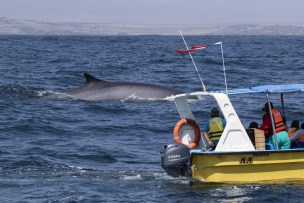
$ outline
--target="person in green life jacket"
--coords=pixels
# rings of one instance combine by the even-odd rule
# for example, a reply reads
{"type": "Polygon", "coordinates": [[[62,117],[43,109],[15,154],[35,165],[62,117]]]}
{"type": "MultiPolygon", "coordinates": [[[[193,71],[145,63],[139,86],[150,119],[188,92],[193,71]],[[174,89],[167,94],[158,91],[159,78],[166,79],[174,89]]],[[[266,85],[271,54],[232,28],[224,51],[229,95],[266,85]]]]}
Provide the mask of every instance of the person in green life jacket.
{"type": "Polygon", "coordinates": [[[203,129],[203,133],[205,137],[208,141],[210,146],[214,148],[217,145],[222,134],[226,125],[226,121],[224,119],[220,118],[220,113],[218,108],[214,107],[211,109],[211,113],[210,117],[211,117],[208,123],[206,123],[203,129]]]}

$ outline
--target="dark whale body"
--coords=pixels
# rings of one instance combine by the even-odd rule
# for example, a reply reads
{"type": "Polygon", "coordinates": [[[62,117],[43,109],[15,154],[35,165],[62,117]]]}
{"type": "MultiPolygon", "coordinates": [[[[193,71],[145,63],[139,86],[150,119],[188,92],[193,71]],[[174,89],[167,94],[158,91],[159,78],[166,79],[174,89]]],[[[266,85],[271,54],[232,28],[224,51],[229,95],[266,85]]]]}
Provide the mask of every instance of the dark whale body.
{"type": "Polygon", "coordinates": [[[174,95],[183,93],[183,92],[175,89],[158,85],[148,84],[142,83],[120,82],[110,82],[98,79],[89,74],[85,73],[84,74],[86,80],[86,84],[78,88],[71,90],[66,93],[76,99],[88,101],[93,101],[116,100],[123,100],[131,97],[143,99],[162,99],[174,95]]]}

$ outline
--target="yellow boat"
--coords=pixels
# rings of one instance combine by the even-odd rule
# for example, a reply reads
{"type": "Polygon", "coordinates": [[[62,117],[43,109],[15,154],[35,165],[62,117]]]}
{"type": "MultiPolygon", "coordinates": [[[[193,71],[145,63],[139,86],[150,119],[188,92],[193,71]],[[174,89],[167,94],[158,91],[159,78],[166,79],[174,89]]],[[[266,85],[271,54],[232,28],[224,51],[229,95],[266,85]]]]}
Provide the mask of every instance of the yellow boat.
{"type": "Polygon", "coordinates": [[[273,183],[294,182],[303,181],[304,177],[304,148],[279,150],[277,145],[266,149],[263,140],[262,147],[257,146],[256,142],[252,141],[251,137],[242,124],[228,96],[233,94],[254,93],[265,93],[267,97],[268,103],[270,106],[270,94],[280,93],[281,97],[282,107],[284,113],[284,105],[283,94],[289,92],[304,92],[304,84],[296,84],[294,85],[272,85],[258,86],[246,89],[241,89],[233,90],[224,93],[210,92],[205,91],[183,94],[175,96],[175,102],[181,119],[196,120],[189,106],[188,97],[198,96],[202,102],[207,101],[207,98],[214,98],[226,122],[226,126],[218,143],[214,150],[208,150],[208,144],[203,136],[200,137],[200,145],[193,149],[189,150],[187,146],[195,139],[194,129],[187,124],[182,127],[179,134],[181,143],[169,144],[161,151],[162,166],[170,176],[189,176],[200,181],[206,182],[229,183],[273,183]]]}

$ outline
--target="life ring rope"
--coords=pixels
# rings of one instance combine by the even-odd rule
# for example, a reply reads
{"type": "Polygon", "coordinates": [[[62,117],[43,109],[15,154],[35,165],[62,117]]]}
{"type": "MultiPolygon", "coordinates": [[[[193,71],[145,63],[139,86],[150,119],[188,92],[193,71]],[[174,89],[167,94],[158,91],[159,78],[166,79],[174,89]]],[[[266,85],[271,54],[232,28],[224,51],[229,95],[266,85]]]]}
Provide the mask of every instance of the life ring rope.
{"type": "Polygon", "coordinates": [[[173,131],[173,136],[176,143],[182,143],[182,141],[180,137],[180,132],[183,126],[187,124],[191,126],[193,128],[195,137],[192,143],[191,143],[186,146],[190,149],[196,148],[198,145],[200,137],[200,129],[196,122],[194,120],[185,118],[187,119],[182,119],[177,122],[173,131]]]}

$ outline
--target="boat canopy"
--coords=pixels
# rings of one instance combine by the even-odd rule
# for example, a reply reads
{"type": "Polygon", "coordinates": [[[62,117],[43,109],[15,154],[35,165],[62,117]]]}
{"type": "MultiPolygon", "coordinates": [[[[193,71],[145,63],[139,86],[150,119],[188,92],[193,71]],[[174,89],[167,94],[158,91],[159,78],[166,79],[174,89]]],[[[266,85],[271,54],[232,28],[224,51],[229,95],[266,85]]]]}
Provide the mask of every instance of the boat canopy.
{"type": "MultiPolygon", "coordinates": [[[[249,137],[232,104],[231,103],[229,98],[227,94],[223,93],[215,93],[200,91],[202,92],[197,92],[181,94],[175,96],[175,103],[181,119],[187,118],[188,119],[196,120],[188,103],[187,98],[194,96],[203,97],[201,98],[208,97],[213,97],[216,101],[222,113],[222,114],[226,121],[226,125],[219,141],[214,151],[251,151],[255,150],[249,137]]],[[[204,141],[204,136],[202,136],[202,143],[204,148],[209,147],[205,139],[204,141]]],[[[181,133],[181,137],[190,132],[186,131],[181,133]]]]}
{"type": "Polygon", "coordinates": [[[244,94],[257,93],[279,93],[298,92],[304,92],[304,84],[283,84],[281,85],[269,85],[253,86],[255,87],[236,89],[228,90],[228,95],[244,94]]]}

